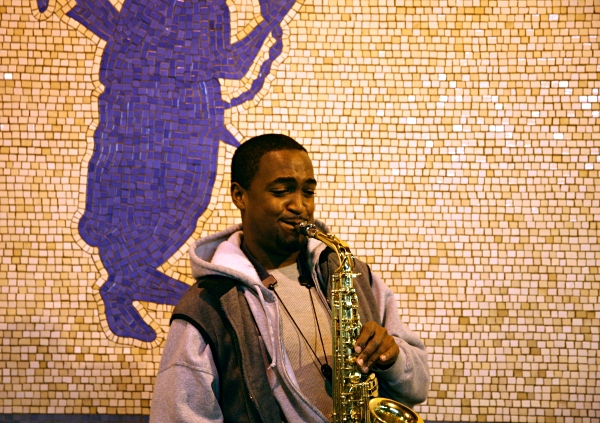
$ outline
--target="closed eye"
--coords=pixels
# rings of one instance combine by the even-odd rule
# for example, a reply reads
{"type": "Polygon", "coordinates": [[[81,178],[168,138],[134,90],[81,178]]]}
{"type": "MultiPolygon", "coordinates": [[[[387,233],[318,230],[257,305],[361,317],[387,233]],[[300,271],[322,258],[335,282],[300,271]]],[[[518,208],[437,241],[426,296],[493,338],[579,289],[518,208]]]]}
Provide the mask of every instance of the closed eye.
{"type": "Polygon", "coordinates": [[[297,190],[298,186],[296,183],[277,183],[279,184],[274,184],[271,186],[269,191],[274,195],[277,196],[283,196],[287,194],[291,193],[297,190]]]}

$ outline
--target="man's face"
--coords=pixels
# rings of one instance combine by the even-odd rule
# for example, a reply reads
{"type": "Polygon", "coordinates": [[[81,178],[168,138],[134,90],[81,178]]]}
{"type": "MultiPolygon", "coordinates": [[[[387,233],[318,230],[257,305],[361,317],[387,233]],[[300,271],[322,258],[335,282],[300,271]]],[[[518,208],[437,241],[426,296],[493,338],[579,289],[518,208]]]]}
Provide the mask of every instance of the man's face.
{"type": "Polygon", "coordinates": [[[261,159],[259,169],[247,191],[235,183],[232,187],[232,198],[237,207],[241,210],[245,242],[250,250],[263,265],[278,265],[299,250],[305,238],[296,232],[295,225],[305,221],[313,222],[314,204],[314,197],[316,182],[311,161],[306,151],[282,150],[267,153],[261,159]]]}

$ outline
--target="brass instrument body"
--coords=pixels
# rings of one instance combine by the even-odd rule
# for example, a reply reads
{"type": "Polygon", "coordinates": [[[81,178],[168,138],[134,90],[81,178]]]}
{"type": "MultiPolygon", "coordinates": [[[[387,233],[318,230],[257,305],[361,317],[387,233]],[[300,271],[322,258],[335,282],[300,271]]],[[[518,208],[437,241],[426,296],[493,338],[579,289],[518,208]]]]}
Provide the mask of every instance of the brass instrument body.
{"type": "Polygon", "coordinates": [[[364,376],[356,363],[357,354],[354,349],[356,340],[360,334],[362,327],[358,310],[358,299],[354,287],[354,279],[359,275],[353,272],[354,258],[347,243],[341,240],[334,235],[321,232],[312,224],[305,222],[296,227],[297,231],[306,236],[319,240],[336,252],[341,264],[331,276],[332,340],[333,370],[332,394],[333,404],[333,423],[424,423],[418,414],[408,407],[398,402],[384,398],[378,398],[378,382],[374,373],[364,376]]]}

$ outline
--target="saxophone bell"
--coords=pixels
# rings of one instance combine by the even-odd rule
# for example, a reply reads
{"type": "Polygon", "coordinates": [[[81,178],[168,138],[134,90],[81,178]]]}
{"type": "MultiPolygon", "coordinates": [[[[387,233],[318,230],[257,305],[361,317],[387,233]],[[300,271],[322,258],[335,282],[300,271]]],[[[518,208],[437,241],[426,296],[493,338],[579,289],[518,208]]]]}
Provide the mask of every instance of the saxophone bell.
{"type": "Polygon", "coordinates": [[[374,398],[369,401],[369,408],[371,420],[368,423],[425,423],[420,416],[410,408],[396,401],[385,398],[377,397],[379,398],[374,398]]]}

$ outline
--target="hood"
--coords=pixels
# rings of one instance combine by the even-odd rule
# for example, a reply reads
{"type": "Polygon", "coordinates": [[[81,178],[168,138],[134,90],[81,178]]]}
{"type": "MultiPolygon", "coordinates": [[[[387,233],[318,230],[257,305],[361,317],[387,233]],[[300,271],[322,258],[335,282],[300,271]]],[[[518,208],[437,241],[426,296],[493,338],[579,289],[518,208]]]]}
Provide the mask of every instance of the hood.
{"type": "Polygon", "coordinates": [[[240,223],[225,230],[200,239],[193,244],[190,250],[190,256],[192,276],[196,279],[208,275],[217,275],[235,278],[243,282],[249,286],[260,284],[260,279],[253,265],[246,257],[240,248],[242,237],[242,227],[240,223]]]}

